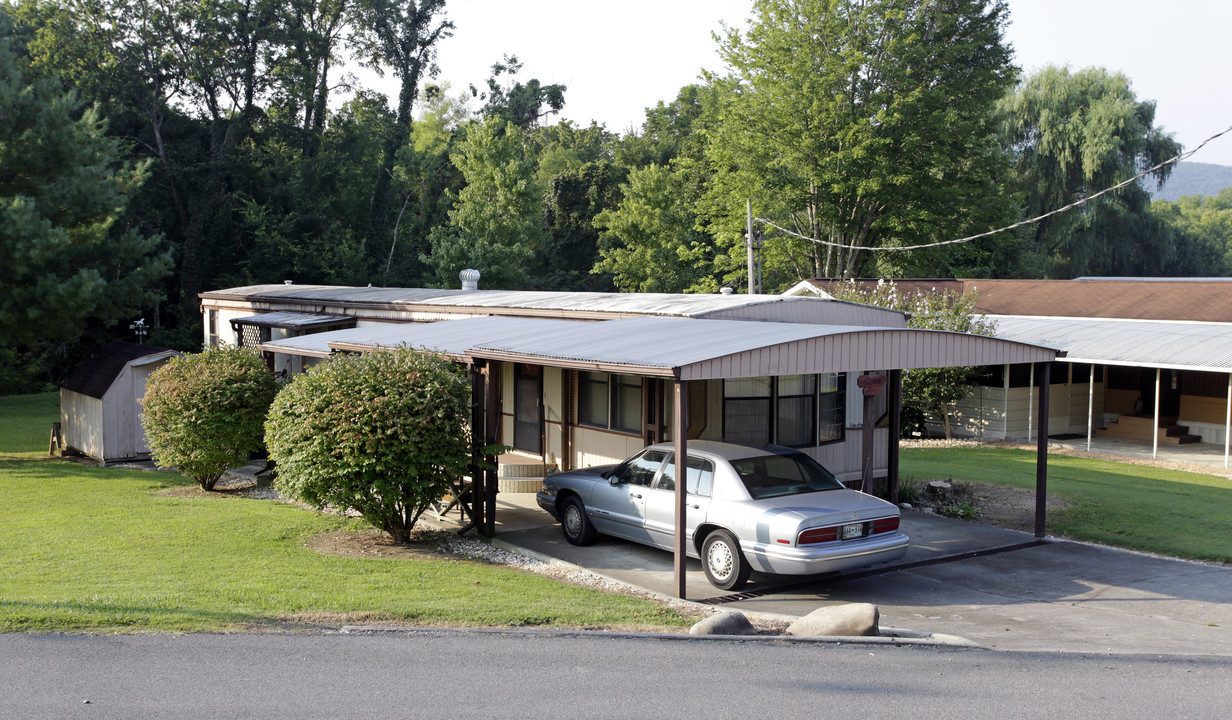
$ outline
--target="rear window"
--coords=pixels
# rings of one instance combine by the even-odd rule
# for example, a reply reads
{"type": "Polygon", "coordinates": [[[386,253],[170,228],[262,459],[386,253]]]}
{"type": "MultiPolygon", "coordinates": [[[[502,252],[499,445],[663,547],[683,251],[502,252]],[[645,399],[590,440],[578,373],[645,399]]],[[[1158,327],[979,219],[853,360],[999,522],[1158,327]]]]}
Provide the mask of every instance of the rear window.
{"type": "Polygon", "coordinates": [[[734,460],[731,463],[753,499],[761,499],[840,489],[844,487],[831,473],[810,457],[802,453],[783,454],[734,460]]]}

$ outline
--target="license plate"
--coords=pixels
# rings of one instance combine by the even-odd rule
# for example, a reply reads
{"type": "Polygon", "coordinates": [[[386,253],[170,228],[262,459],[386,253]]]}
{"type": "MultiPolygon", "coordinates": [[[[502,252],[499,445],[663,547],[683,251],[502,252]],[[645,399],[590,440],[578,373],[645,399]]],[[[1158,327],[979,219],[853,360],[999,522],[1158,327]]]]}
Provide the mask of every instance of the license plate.
{"type": "Polygon", "coordinates": [[[847,540],[862,537],[864,533],[864,527],[863,523],[856,523],[842,526],[840,538],[843,540],[847,540]]]}

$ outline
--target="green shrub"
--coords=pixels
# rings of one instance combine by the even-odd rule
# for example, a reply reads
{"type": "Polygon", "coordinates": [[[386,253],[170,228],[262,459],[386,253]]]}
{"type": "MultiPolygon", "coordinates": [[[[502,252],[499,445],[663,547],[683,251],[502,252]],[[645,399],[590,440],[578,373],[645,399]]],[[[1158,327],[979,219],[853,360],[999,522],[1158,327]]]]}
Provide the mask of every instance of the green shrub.
{"type": "Polygon", "coordinates": [[[142,420],[155,461],[161,465],[175,467],[198,482],[203,489],[212,490],[224,471],[248,461],[250,454],[261,448],[263,421],[278,389],[273,375],[259,355],[249,350],[223,347],[208,348],[202,353],[175,358],[151,374],[147,386],[142,420]]]}
{"type": "Polygon", "coordinates": [[[470,458],[468,419],[470,388],[465,372],[448,359],[435,355],[404,348],[361,355],[334,357],[293,380],[276,398],[265,427],[271,457],[279,467],[277,486],[288,495],[310,504],[352,510],[399,541],[408,542],[412,527],[424,511],[451,490],[451,483],[465,474],[470,458]]]}

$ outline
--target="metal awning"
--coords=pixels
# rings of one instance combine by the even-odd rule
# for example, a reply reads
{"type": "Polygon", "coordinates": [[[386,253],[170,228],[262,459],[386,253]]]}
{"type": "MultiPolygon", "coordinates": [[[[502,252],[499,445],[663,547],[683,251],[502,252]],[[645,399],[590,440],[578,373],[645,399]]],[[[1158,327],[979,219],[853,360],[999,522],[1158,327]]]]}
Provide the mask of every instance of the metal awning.
{"type": "Polygon", "coordinates": [[[289,312],[272,312],[247,316],[231,320],[232,324],[237,326],[242,325],[286,329],[308,329],[317,327],[340,326],[353,326],[356,322],[354,317],[338,315],[310,314],[289,312]]]}
{"type": "Polygon", "coordinates": [[[1043,362],[1055,360],[1059,353],[1051,348],[1014,341],[960,333],[900,328],[880,328],[723,320],[641,317],[587,324],[568,329],[553,327],[501,341],[476,343],[466,354],[476,358],[534,363],[560,367],[601,370],[693,380],[832,372],[1043,362]]]}
{"type": "Polygon", "coordinates": [[[1059,348],[1066,351],[1066,361],[1070,362],[1216,372],[1232,372],[1232,324],[1220,323],[1023,316],[989,316],[997,325],[997,338],[1059,348]]]}
{"type": "Polygon", "coordinates": [[[1010,340],[943,331],[680,318],[642,317],[595,322],[498,316],[413,324],[374,326],[321,333],[263,343],[260,350],[320,357],[339,351],[362,352],[405,345],[460,358],[478,358],[692,380],[833,372],[1047,362],[1059,357],[1055,349],[1010,340]]]}
{"type": "Polygon", "coordinates": [[[457,358],[465,358],[468,350],[477,344],[502,341],[508,338],[529,334],[551,328],[571,329],[592,323],[584,321],[505,317],[501,316],[459,319],[427,323],[385,324],[331,331],[263,343],[258,348],[265,351],[313,357],[327,357],[335,352],[365,352],[404,345],[419,349],[424,349],[457,358]]]}

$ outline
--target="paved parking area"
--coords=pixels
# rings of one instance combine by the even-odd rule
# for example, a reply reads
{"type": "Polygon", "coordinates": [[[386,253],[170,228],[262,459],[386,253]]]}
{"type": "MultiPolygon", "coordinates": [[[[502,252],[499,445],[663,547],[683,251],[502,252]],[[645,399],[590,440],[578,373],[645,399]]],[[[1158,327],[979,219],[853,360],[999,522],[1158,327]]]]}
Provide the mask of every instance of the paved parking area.
{"type": "MultiPolygon", "coordinates": [[[[1064,541],[1040,541],[1029,534],[905,510],[902,530],[912,538],[912,548],[904,558],[891,564],[846,574],[806,580],[756,574],[738,596],[725,596],[707,582],[697,561],[688,561],[687,598],[742,610],[801,616],[823,605],[867,601],[879,606],[884,626],[958,635],[992,648],[1013,650],[1204,655],[1232,656],[1232,568],[1155,557],[1064,541]]],[[[671,554],[607,537],[588,547],[572,547],[562,537],[558,525],[535,505],[533,494],[500,494],[497,540],[574,564],[609,577],[664,594],[674,592],[671,554]]]]}

